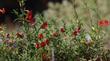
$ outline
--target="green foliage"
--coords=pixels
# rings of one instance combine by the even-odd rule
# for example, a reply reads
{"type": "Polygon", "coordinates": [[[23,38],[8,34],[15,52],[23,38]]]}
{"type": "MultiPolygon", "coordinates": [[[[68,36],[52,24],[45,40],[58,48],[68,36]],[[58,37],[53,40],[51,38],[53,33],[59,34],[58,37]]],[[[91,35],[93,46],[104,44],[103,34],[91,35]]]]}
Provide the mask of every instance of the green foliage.
{"type": "MultiPolygon", "coordinates": [[[[16,21],[21,22],[19,23],[23,25],[21,26],[20,27],[18,31],[20,32],[13,32],[9,34],[3,31],[6,29],[1,30],[2,32],[0,33],[1,37],[0,46],[0,60],[3,61],[39,61],[43,61],[55,59],[55,61],[87,61],[91,60],[94,61],[98,60],[98,58],[104,61],[108,61],[110,58],[110,51],[104,49],[104,42],[103,42],[105,34],[104,33],[102,29],[102,28],[97,25],[91,25],[90,29],[89,27],[89,32],[88,30],[84,28],[86,23],[83,23],[86,21],[82,21],[85,19],[80,19],[80,18],[75,7],[73,7],[74,9],[75,14],[73,18],[72,17],[72,21],[68,23],[67,19],[64,18],[59,21],[58,20],[59,18],[55,16],[52,17],[48,19],[47,17],[44,17],[40,15],[35,15],[37,16],[33,17],[31,12],[29,11],[25,12],[25,10],[23,9],[21,10],[22,12],[20,15],[15,9],[14,12],[18,17],[17,19],[16,17],[16,21]],[[33,19],[35,19],[35,22],[33,22],[33,19]]],[[[21,0],[23,1],[25,0],[21,0]]],[[[68,20],[70,20],[69,18],[68,20]]]]}

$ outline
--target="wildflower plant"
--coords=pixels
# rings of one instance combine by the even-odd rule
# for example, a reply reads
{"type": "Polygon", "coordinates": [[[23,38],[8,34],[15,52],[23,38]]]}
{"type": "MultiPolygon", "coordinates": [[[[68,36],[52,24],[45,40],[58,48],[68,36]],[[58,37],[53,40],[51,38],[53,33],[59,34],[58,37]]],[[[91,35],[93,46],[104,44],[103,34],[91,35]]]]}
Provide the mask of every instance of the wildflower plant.
{"type": "Polygon", "coordinates": [[[59,18],[54,16],[51,18],[49,18],[49,19],[40,15],[33,16],[33,14],[31,10],[20,9],[22,13],[20,13],[15,10],[14,9],[14,13],[19,17],[15,19],[21,24],[20,28],[14,33],[6,33],[4,32],[0,33],[0,60],[3,61],[40,61],[51,61],[49,60],[56,61],[88,61],[90,60],[95,61],[100,60],[107,61],[109,58],[109,51],[108,49],[105,53],[103,42],[105,34],[104,33],[101,27],[100,27],[96,24],[97,25],[93,25],[89,28],[92,29],[88,31],[88,30],[83,27],[85,27],[84,24],[86,24],[81,21],[82,20],[84,19],[79,19],[79,18],[76,11],[75,20],[74,22],[67,23],[67,19],[61,19],[60,21],[56,20],[59,18]]]}

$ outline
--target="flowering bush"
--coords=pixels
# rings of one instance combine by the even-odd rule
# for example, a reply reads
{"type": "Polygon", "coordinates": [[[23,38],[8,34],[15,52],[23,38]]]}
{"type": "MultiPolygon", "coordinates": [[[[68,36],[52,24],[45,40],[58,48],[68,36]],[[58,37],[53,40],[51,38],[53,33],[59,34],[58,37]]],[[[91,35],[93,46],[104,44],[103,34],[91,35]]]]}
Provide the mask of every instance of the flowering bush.
{"type": "MultiPolygon", "coordinates": [[[[97,26],[97,24],[90,27],[90,29],[92,30],[88,31],[84,28],[84,23],[78,19],[76,16],[76,21],[68,23],[67,24],[66,19],[63,19],[59,21],[58,20],[57,21],[58,17],[53,17],[49,19],[40,15],[34,17],[32,11],[22,9],[22,15],[15,14],[19,17],[15,20],[22,24],[17,32],[7,33],[3,31],[7,30],[5,29],[0,28],[0,60],[3,61],[90,61],[88,60],[95,61],[109,61],[110,57],[109,58],[110,52],[109,50],[105,50],[104,47],[103,42],[105,34],[101,27],[97,26]]],[[[14,10],[15,13],[19,13],[18,12],[14,10]]],[[[77,12],[76,13],[77,15],[77,12]]]]}
{"type": "MultiPolygon", "coordinates": [[[[106,54],[103,48],[103,35],[104,37],[103,31],[99,28],[93,25],[90,32],[86,32],[86,31],[87,30],[83,29],[83,25],[80,25],[81,23],[77,26],[77,23],[76,25],[71,23],[72,24],[66,24],[63,20],[60,22],[64,24],[60,27],[57,27],[60,25],[56,22],[55,21],[57,20],[51,19],[50,19],[49,23],[46,19],[40,16],[39,16],[36,18],[35,25],[31,26],[30,23],[31,22],[26,21],[29,19],[25,19],[25,23],[22,19],[22,22],[23,26],[21,26],[20,30],[23,30],[20,32],[9,34],[2,32],[1,35],[1,39],[0,54],[2,59],[5,60],[13,61],[18,60],[18,61],[31,60],[35,61],[36,60],[40,61],[44,60],[52,60],[54,59],[56,61],[68,61],[89,60],[94,60],[101,59],[99,60],[106,59],[107,61],[107,57],[105,58],[102,57],[106,54]]],[[[2,29],[1,31],[3,31],[2,29]]]]}

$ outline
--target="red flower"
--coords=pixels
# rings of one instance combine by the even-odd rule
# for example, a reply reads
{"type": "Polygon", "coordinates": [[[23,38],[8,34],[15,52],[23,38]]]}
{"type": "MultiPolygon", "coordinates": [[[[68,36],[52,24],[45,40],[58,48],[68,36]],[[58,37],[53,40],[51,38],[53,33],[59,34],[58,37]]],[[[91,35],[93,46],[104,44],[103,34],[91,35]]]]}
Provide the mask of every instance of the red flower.
{"type": "Polygon", "coordinates": [[[27,12],[27,20],[29,20],[33,19],[33,16],[32,11],[33,10],[27,12]]]}
{"type": "Polygon", "coordinates": [[[47,29],[48,25],[47,21],[46,23],[45,21],[41,26],[42,29],[47,29]]]}
{"type": "Polygon", "coordinates": [[[74,30],[73,35],[77,36],[78,34],[76,30],[75,32],[74,30]]]}
{"type": "Polygon", "coordinates": [[[40,48],[40,44],[38,44],[36,43],[35,47],[38,48],[40,48]]]}
{"type": "Polygon", "coordinates": [[[38,38],[41,39],[43,38],[43,34],[38,34],[38,38]]]}
{"type": "Polygon", "coordinates": [[[41,44],[41,47],[43,47],[47,44],[45,42],[41,42],[40,46],[41,44]]]}
{"type": "Polygon", "coordinates": [[[103,21],[99,21],[98,24],[99,26],[103,26],[104,22],[103,21]]]}
{"type": "Polygon", "coordinates": [[[110,22],[107,20],[100,20],[99,22],[98,20],[98,25],[101,26],[106,26],[110,25],[110,22]]]}
{"type": "Polygon", "coordinates": [[[31,11],[27,11],[27,17],[26,17],[29,23],[34,24],[35,22],[35,18],[33,18],[33,16],[32,9],[31,11]]]}
{"type": "Polygon", "coordinates": [[[66,29],[62,28],[60,30],[62,33],[66,31],[64,30],[66,29]]]}
{"type": "Polygon", "coordinates": [[[48,46],[49,43],[49,40],[47,39],[46,38],[45,42],[48,46]]]}
{"type": "Polygon", "coordinates": [[[73,35],[77,36],[80,32],[80,27],[78,27],[73,33],[73,35]]]}

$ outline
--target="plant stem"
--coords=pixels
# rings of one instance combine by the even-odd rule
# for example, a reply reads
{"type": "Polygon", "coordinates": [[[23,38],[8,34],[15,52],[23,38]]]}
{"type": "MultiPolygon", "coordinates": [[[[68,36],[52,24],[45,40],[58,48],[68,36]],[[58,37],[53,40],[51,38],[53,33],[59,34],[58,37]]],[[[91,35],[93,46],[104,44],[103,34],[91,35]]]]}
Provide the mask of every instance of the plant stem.
{"type": "Polygon", "coordinates": [[[54,52],[54,48],[52,48],[52,61],[55,61],[54,52]]]}

